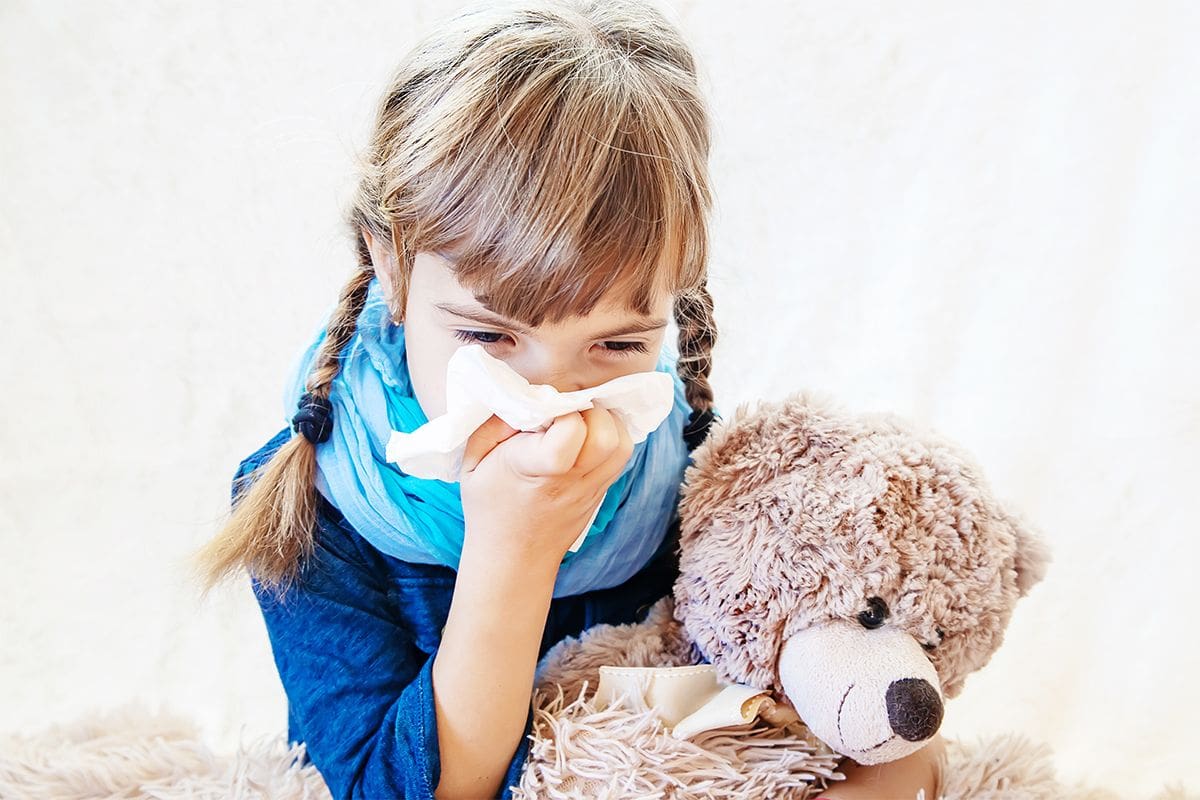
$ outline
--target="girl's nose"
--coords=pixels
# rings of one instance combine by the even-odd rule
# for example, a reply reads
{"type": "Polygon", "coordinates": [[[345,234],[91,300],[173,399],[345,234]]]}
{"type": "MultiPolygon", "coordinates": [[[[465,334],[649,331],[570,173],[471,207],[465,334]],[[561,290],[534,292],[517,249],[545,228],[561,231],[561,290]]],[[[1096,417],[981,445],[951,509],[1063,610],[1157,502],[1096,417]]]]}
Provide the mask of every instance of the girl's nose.
{"type": "Polygon", "coordinates": [[[532,385],[544,384],[552,386],[560,393],[576,391],[590,386],[581,370],[569,364],[548,360],[539,361],[530,359],[523,363],[509,363],[511,367],[520,374],[532,385]]]}
{"type": "Polygon", "coordinates": [[[532,377],[525,375],[526,379],[532,385],[543,384],[553,386],[558,392],[563,393],[576,391],[587,387],[585,383],[571,376],[561,376],[553,375],[545,377],[539,377],[535,375],[532,377]]]}

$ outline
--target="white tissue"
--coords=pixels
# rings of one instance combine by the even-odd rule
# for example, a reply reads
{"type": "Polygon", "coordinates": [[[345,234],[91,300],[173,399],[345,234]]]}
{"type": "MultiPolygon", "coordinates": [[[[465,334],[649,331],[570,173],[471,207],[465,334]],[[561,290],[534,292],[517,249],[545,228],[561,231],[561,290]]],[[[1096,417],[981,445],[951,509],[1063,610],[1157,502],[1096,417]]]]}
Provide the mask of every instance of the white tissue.
{"type": "MultiPolygon", "coordinates": [[[[471,434],[494,414],[514,429],[525,431],[543,431],[557,416],[594,407],[608,408],[623,422],[634,444],[641,442],[669,415],[675,398],[672,377],[663,371],[643,372],[622,376],[597,386],[561,394],[553,386],[542,384],[532,385],[502,361],[489,355],[480,344],[458,348],[448,361],[446,383],[446,412],[409,433],[393,431],[386,449],[386,459],[411,476],[458,482],[466,443],[471,434]]],[[[577,551],[598,512],[599,505],[570,550],[577,551]]]]}

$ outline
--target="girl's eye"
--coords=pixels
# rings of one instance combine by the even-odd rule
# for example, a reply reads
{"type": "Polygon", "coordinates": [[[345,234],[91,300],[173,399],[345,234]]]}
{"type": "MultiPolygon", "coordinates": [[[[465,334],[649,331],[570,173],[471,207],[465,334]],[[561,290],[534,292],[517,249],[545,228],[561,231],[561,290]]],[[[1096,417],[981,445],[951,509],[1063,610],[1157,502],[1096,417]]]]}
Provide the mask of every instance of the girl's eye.
{"type": "Polygon", "coordinates": [[[455,330],[454,335],[460,340],[471,343],[488,344],[498,343],[504,336],[504,334],[487,331],[459,330],[455,330]]]}
{"type": "Polygon", "coordinates": [[[614,341],[604,343],[606,348],[611,352],[615,354],[626,354],[643,353],[647,352],[647,347],[645,343],[637,341],[626,341],[624,342],[614,341]]]}
{"type": "MultiPolygon", "coordinates": [[[[453,331],[455,337],[465,342],[479,344],[499,344],[507,335],[498,332],[469,330],[460,329],[453,331]]],[[[637,341],[612,341],[603,343],[605,351],[615,356],[624,356],[647,352],[647,347],[645,343],[637,341]]]]}

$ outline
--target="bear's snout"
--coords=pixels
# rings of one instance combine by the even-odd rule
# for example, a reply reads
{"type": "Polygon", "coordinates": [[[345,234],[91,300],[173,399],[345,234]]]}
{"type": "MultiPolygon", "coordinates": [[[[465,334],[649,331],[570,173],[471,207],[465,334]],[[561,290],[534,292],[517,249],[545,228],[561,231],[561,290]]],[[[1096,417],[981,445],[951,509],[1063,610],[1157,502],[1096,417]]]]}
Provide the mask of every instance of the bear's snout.
{"type": "Polygon", "coordinates": [[[917,678],[906,678],[890,683],[885,695],[886,705],[890,727],[898,735],[909,742],[920,742],[932,737],[939,729],[943,718],[944,708],[941,698],[937,691],[928,681],[917,678]]]}
{"type": "Polygon", "coordinates": [[[862,764],[876,764],[900,758],[920,748],[938,731],[943,717],[943,703],[936,669],[916,639],[905,631],[887,624],[870,629],[855,621],[838,619],[792,633],[784,643],[777,666],[780,682],[789,701],[809,729],[830,747],[862,764]]]}

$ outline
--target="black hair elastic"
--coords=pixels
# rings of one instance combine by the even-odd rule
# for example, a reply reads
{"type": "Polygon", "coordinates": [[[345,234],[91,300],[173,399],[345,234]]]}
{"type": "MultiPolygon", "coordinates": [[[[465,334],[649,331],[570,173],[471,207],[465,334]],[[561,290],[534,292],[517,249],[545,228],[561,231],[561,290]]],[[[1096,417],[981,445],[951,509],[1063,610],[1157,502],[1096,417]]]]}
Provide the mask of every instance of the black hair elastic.
{"type": "Polygon", "coordinates": [[[328,440],[332,431],[332,422],[330,418],[332,411],[332,406],[329,400],[306,392],[301,397],[298,405],[300,410],[292,419],[293,430],[302,434],[314,445],[328,440]]]}
{"type": "Polygon", "coordinates": [[[717,418],[712,409],[708,408],[701,412],[694,409],[690,415],[689,420],[683,431],[683,435],[689,451],[693,450],[704,441],[713,422],[717,418]]]}

